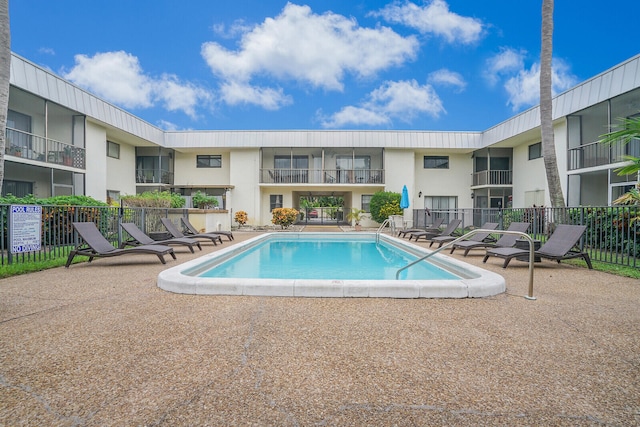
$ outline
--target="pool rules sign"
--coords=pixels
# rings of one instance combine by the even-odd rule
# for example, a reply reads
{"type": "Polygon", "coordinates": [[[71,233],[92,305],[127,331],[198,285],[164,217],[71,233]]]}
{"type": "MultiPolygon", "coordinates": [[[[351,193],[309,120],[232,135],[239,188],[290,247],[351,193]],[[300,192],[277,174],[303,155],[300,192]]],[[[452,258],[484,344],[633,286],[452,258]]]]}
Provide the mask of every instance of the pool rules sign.
{"type": "Polygon", "coordinates": [[[10,205],[9,230],[9,237],[11,253],[21,253],[39,251],[41,247],[42,206],[32,205],[10,205]]]}

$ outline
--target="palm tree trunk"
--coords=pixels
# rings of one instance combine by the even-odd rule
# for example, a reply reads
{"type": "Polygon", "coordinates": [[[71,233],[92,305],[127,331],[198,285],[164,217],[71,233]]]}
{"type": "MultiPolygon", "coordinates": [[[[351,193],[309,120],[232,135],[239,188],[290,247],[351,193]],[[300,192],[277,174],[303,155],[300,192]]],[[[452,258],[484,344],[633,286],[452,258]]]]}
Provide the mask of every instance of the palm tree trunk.
{"type": "Polygon", "coordinates": [[[11,52],[10,41],[9,15],[8,4],[8,0],[0,0],[0,189],[1,191],[4,178],[4,160],[6,141],[6,128],[9,96],[11,52]]]}
{"type": "Polygon", "coordinates": [[[542,151],[546,173],[547,181],[551,203],[553,207],[565,207],[565,203],[557,164],[552,117],[552,68],[553,20],[554,0],[543,0],[542,7],[542,33],[541,50],[540,73],[540,105],[541,125],[542,151]]]}

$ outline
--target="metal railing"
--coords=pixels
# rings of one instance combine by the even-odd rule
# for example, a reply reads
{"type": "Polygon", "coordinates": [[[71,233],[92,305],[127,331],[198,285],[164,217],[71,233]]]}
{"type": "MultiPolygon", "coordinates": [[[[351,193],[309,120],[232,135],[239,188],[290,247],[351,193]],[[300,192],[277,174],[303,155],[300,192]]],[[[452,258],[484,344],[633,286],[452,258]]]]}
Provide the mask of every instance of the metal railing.
{"type": "Polygon", "coordinates": [[[314,184],[384,184],[384,170],[379,169],[287,169],[277,168],[279,169],[261,169],[260,178],[260,182],[270,184],[305,184],[309,183],[314,184]]]}
{"type": "Polygon", "coordinates": [[[596,142],[585,144],[578,147],[568,149],[568,169],[573,170],[598,166],[606,165],[617,162],[623,161],[622,156],[627,155],[638,157],[640,154],[640,140],[635,139],[626,144],[619,144],[607,145],[596,142]]]}
{"type": "Polygon", "coordinates": [[[537,299],[533,295],[534,273],[534,262],[535,258],[534,243],[533,239],[528,234],[515,231],[497,230],[475,229],[452,241],[446,243],[429,253],[398,269],[395,276],[396,280],[398,280],[401,272],[421,262],[452,246],[459,241],[465,240],[479,233],[506,234],[518,235],[529,243],[529,272],[528,295],[524,298],[531,300],[537,299]]]}
{"type": "Polygon", "coordinates": [[[493,185],[512,185],[512,170],[487,170],[473,173],[472,178],[472,186],[493,185]]]}
{"type": "Polygon", "coordinates": [[[6,139],[5,154],[12,156],[59,165],[68,166],[81,169],[85,169],[85,149],[76,146],[11,128],[6,128],[6,139]]]}

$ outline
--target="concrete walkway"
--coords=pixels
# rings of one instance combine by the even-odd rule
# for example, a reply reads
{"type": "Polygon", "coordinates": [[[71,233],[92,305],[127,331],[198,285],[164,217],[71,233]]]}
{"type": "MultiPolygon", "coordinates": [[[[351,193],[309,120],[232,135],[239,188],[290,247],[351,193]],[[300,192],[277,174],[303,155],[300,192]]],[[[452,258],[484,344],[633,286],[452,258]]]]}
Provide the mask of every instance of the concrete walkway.
{"type": "MultiPolygon", "coordinates": [[[[488,261],[487,268],[505,275],[508,292],[492,298],[457,300],[340,299],[245,297],[213,297],[170,294],[155,287],[156,274],[177,262],[161,265],[153,255],[111,258],[0,280],[0,425],[74,426],[173,425],[237,426],[242,425],[301,426],[324,425],[498,425],[623,426],[640,424],[640,287],[638,281],[547,261],[536,267],[535,302],[523,298],[527,291],[527,265],[515,261],[504,271],[499,260],[488,261]]],[[[481,266],[482,250],[467,257],[452,255],[481,266]]],[[[184,249],[177,249],[178,263],[195,257],[184,249]]],[[[221,247],[204,246],[203,254],[231,244],[226,241],[221,247]]],[[[235,232],[237,242],[255,235],[235,232]]]]}

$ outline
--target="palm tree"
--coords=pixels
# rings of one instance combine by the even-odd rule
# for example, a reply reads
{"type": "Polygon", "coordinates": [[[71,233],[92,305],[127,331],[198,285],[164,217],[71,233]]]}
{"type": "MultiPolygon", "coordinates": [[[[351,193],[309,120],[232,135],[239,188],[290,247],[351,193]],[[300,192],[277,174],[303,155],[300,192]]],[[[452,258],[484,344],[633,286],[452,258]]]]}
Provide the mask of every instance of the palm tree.
{"type": "Polygon", "coordinates": [[[542,7],[542,34],[541,49],[540,72],[540,104],[542,151],[551,203],[553,207],[565,207],[565,202],[561,186],[561,182],[557,164],[552,117],[552,66],[553,20],[554,0],[543,0],[542,7]]]}
{"type": "MultiPolygon", "coordinates": [[[[601,136],[598,142],[606,145],[619,144],[625,145],[634,140],[640,140],[640,114],[634,117],[619,118],[619,123],[612,125],[613,130],[610,132],[601,136]]],[[[638,180],[640,181],[640,158],[624,154],[621,158],[629,163],[615,170],[620,175],[626,175],[637,174],[638,180]]],[[[627,204],[640,205],[640,183],[637,186],[619,198],[613,201],[614,204],[627,204]]]]}
{"type": "Polygon", "coordinates": [[[6,137],[5,137],[7,117],[10,79],[10,69],[11,55],[10,38],[9,19],[8,0],[0,0],[0,188],[1,190],[4,177],[4,157],[6,142],[6,137]]]}

